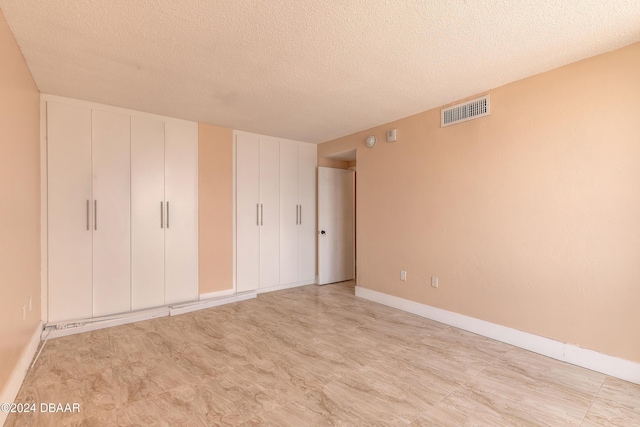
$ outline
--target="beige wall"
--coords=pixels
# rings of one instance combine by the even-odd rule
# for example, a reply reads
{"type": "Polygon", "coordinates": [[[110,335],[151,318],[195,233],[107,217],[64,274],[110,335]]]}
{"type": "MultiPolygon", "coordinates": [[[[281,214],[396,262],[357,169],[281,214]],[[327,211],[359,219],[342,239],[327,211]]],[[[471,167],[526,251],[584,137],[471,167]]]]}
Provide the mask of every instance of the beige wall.
{"type": "Polygon", "coordinates": [[[319,157],[357,147],[358,189],[358,281],[360,286],[624,358],[640,363],[640,308],[640,66],[640,43],[491,90],[491,116],[445,128],[439,128],[439,108],[318,146],[319,157]],[[385,130],[397,127],[398,142],[384,143],[385,130]],[[364,147],[364,138],[373,132],[380,142],[372,150],[364,147]],[[440,288],[430,288],[430,276],[439,276],[440,288]],[[399,270],[408,270],[408,282],[399,281],[399,270]]]}
{"type": "Polygon", "coordinates": [[[233,137],[231,129],[203,124],[199,124],[199,290],[201,294],[233,288],[233,144],[233,137]]]}
{"type": "Polygon", "coordinates": [[[0,12],[0,314],[0,390],[3,390],[29,340],[33,336],[40,321],[40,188],[39,93],[22,55],[1,11],[0,12]],[[32,310],[27,313],[27,320],[23,321],[22,308],[27,302],[30,295],[33,299],[32,310]]]}
{"type": "MultiPolygon", "coordinates": [[[[359,146],[356,140],[351,136],[347,137],[341,138],[335,140],[326,142],[318,145],[318,149],[317,153],[318,159],[324,158],[335,154],[348,152],[359,146]]],[[[367,130],[362,133],[366,134],[367,130]]]]}

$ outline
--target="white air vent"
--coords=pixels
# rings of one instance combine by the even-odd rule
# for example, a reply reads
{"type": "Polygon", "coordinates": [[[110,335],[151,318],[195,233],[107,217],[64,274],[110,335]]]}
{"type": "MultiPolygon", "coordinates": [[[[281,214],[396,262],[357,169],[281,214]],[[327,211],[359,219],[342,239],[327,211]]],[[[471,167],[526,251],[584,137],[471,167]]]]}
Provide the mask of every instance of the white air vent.
{"type": "Polygon", "coordinates": [[[447,126],[470,120],[489,115],[490,113],[490,94],[482,97],[459,104],[446,108],[441,110],[441,127],[447,126]]]}

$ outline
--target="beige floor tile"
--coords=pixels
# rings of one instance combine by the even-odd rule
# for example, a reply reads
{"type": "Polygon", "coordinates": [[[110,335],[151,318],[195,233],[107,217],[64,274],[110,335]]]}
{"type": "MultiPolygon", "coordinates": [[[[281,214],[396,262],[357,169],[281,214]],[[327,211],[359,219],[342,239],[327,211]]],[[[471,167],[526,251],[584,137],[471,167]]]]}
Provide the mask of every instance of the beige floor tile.
{"type": "Polygon", "coordinates": [[[113,425],[116,421],[116,404],[113,394],[113,385],[111,368],[91,374],[81,379],[70,379],[59,383],[40,386],[23,386],[16,399],[16,403],[35,403],[38,410],[34,413],[24,414],[14,417],[9,417],[5,426],[26,426],[31,425],[40,426],[79,425],[113,425]],[[77,404],[80,412],[71,412],[41,411],[41,405],[50,403],[63,406],[77,404]]]}
{"type": "Polygon", "coordinates": [[[194,383],[198,381],[198,377],[179,368],[169,359],[161,355],[151,355],[144,360],[120,365],[113,367],[113,378],[114,396],[119,407],[124,406],[143,399],[160,394],[184,384],[194,383]]]}
{"type": "Polygon", "coordinates": [[[188,344],[172,352],[168,357],[179,370],[187,375],[192,375],[199,378],[212,377],[216,377],[233,368],[233,364],[228,362],[227,354],[222,355],[212,349],[206,347],[188,344]]]}
{"type": "MultiPolygon", "coordinates": [[[[56,340],[50,340],[39,357],[35,366],[28,373],[25,379],[25,383],[29,385],[33,385],[41,387],[53,384],[58,384],[71,379],[81,380],[90,375],[111,367],[111,362],[108,343],[108,340],[93,346],[79,341],[67,347],[67,351],[63,351],[58,349],[51,349],[54,351],[47,351],[49,343],[56,340]]],[[[68,344],[70,340],[65,340],[68,344]]]]}
{"type": "Polygon", "coordinates": [[[433,341],[434,338],[443,340],[447,343],[447,347],[452,350],[457,348],[464,352],[473,349],[481,353],[497,358],[501,358],[515,348],[513,346],[472,333],[459,329],[450,327],[441,328],[425,341],[428,343],[433,341]]]}
{"type": "Polygon", "coordinates": [[[321,376],[316,375],[304,367],[303,364],[296,363],[289,358],[276,356],[269,358],[265,358],[252,364],[249,368],[252,370],[269,375],[284,381],[290,384],[297,389],[300,394],[321,388],[328,382],[321,376]]]}
{"type": "Polygon", "coordinates": [[[50,340],[35,365],[27,374],[16,402],[80,403],[82,412],[67,414],[38,413],[9,415],[6,426],[110,425],[223,426],[433,426],[503,426],[522,425],[640,426],[640,387],[497,342],[483,337],[355,297],[353,282],[321,286],[308,286],[259,295],[258,298],[172,317],[166,317],[50,340]]]}
{"type": "Polygon", "coordinates": [[[120,335],[110,338],[110,355],[112,366],[116,366],[125,365],[130,363],[143,361],[151,356],[154,358],[162,356],[167,357],[171,357],[172,353],[182,350],[189,345],[189,341],[180,336],[175,336],[175,332],[172,329],[171,332],[164,333],[152,332],[148,332],[137,334],[131,337],[120,335]]]}
{"type": "Polygon", "coordinates": [[[269,427],[286,426],[294,427],[305,426],[361,426],[386,425],[384,423],[374,420],[375,415],[370,415],[367,411],[371,406],[358,407],[356,401],[346,400],[340,392],[326,388],[322,390],[313,391],[281,407],[264,413],[248,421],[242,427],[257,426],[265,426],[269,427]]]}
{"type": "Polygon", "coordinates": [[[220,388],[214,389],[208,388],[202,384],[198,383],[193,385],[189,384],[182,385],[176,388],[152,398],[163,407],[170,408],[176,408],[178,412],[189,415],[189,419],[198,420],[194,423],[202,423],[209,426],[234,426],[242,423],[246,420],[240,413],[236,405],[230,401],[220,388]]]}
{"type": "Polygon", "coordinates": [[[629,427],[636,427],[640,426],[640,385],[634,384],[613,378],[607,377],[596,398],[590,408],[582,425],[584,426],[629,427]]]}
{"type": "Polygon", "coordinates": [[[415,371],[399,369],[396,361],[391,358],[384,358],[360,369],[345,375],[331,382],[324,388],[325,392],[329,389],[335,393],[343,396],[344,403],[360,408],[365,408],[372,417],[371,419],[386,423],[392,423],[407,424],[418,417],[425,409],[429,408],[443,399],[449,391],[445,384],[432,381],[432,376],[421,375],[415,371]]]}
{"type": "Polygon", "coordinates": [[[190,408],[182,405],[169,405],[166,401],[157,396],[151,396],[117,409],[117,426],[164,426],[168,427],[179,426],[201,426],[203,427],[207,425],[198,414],[194,413],[190,408]]]}
{"type": "Polygon", "coordinates": [[[204,386],[210,389],[222,390],[224,394],[236,407],[241,415],[246,419],[250,419],[264,412],[283,405],[297,397],[301,394],[293,385],[270,374],[256,370],[255,368],[248,367],[244,369],[234,369],[216,378],[210,378],[203,380],[204,386]]]}
{"type": "Polygon", "coordinates": [[[107,330],[110,338],[116,338],[121,337],[128,338],[136,336],[136,335],[151,332],[156,332],[166,335],[179,332],[178,326],[172,317],[161,317],[153,319],[112,327],[107,330]]]}
{"type": "Polygon", "coordinates": [[[606,376],[600,373],[556,360],[531,352],[517,348],[514,348],[503,357],[504,362],[497,368],[491,367],[487,369],[486,374],[490,375],[495,372],[497,378],[502,378],[505,385],[525,385],[530,389],[537,390],[544,393],[550,390],[560,392],[576,401],[591,401],[595,396],[605,380],[606,376]]]}
{"type": "Polygon", "coordinates": [[[518,349],[513,349],[514,354],[508,353],[509,361],[489,366],[450,394],[432,410],[424,413],[418,425],[442,424],[447,425],[580,425],[591,403],[604,379],[604,375],[600,374],[518,349]]]}
{"type": "Polygon", "coordinates": [[[532,426],[553,425],[535,419],[532,415],[525,412],[511,410],[509,403],[494,396],[477,393],[469,386],[463,386],[447,397],[444,401],[427,411],[409,426],[416,427],[430,427],[434,426],[449,427],[473,426],[492,427],[532,426]]]}

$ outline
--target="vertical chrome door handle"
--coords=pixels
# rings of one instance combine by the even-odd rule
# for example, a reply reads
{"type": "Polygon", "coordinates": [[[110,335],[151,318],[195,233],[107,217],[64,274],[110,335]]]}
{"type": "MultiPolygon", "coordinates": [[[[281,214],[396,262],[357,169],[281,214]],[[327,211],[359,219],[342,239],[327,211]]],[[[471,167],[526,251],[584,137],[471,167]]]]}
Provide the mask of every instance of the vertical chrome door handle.
{"type": "Polygon", "coordinates": [[[166,206],[166,228],[169,229],[170,227],[170,208],[169,201],[167,201],[166,206]]]}
{"type": "Polygon", "coordinates": [[[97,230],[97,200],[94,200],[94,230],[97,230]]]}
{"type": "Polygon", "coordinates": [[[299,218],[299,225],[302,225],[302,205],[299,205],[299,213],[300,211],[299,218]]]}
{"type": "Polygon", "coordinates": [[[86,230],[89,230],[90,228],[90,201],[88,200],[86,200],[86,230]]]}
{"type": "Polygon", "coordinates": [[[260,226],[260,220],[259,215],[260,217],[259,210],[259,204],[256,204],[256,225],[259,226],[260,226]]]}
{"type": "Polygon", "coordinates": [[[263,223],[263,204],[260,204],[260,224],[262,227],[263,223]]]}
{"type": "Polygon", "coordinates": [[[164,228],[164,212],[163,201],[161,201],[160,204],[160,223],[161,229],[164,228]]]}

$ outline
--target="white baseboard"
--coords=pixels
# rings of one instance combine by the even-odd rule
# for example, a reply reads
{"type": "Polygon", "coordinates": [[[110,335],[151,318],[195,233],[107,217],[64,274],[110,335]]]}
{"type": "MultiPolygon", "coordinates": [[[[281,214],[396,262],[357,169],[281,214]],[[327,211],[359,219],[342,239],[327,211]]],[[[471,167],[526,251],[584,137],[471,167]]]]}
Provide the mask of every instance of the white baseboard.
{"type": "Polygon", "coordinates": [[[216,298],[218,298],[234,294],[234,290],[235,289],[231,288],[229,289],[201,294],[199,296],[199,300],[206,300],[216,298]]]}
{"type": "Polygon", "coordinates": [[[95,318],[47,324],[41,335],[41,340],[60,337],[107,328],[151,319],[186,313],[231,303],[257,297],[255,292],[251,292],[212,299],[155,308],[117,315],[107,316],[100,318],[95,318]]]}
{"type": "Polygon", "coordinates": [[[152,309],[112,316],[106,316],[102,318],[93,318],[73,321],[66,324],[63,322],[59,322],[45,325],[45,329],[42,333],[42,340],[62,337],[126,324],[163,317],[169,316],[170,312],[168,307],[163,307],[152,309]]]}
{"type": "Polygon", "coordinates": [[[522,331],[419,303],[357,286],[356,291],[356,296],[411,313],[442,323],[518,347],[546,356],[608,375],[638,384],[640,384],[640,363],[634,362],[594,351],[522,331]]]}
{"type": "Polygon", "coordinates": [[[276,291],[283,290],[309,285],[315,284],[313,279],[309,281],[305,281],[297,282],[281,285],[265,288],[258,288],[255,292],[259,294],[264,293],[276,291]]]}
{"type": "MultiPolygon", "coordinates": [[[[40,337],[43,327],[43,323],[40,321],[22,354],[0,395],[0,403],[10,403],[14,402],[38,348],[40,341],[40,337]]],[[[0,426],[4,425],[8,414],[3,411],[0,411],[0,426]]]]}
{"type": "Polygon", "coordinates": [[[170,308],[170,315],[173,316],[218,306],[250,299],[255,298],[257,296],[255,292],[246,292],[244,293],[236,294],[231,296],[214,299],[204,300],[199,302],[181,305],[182,306],[175,306],[170,308]]]}

